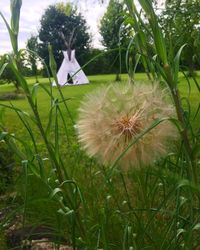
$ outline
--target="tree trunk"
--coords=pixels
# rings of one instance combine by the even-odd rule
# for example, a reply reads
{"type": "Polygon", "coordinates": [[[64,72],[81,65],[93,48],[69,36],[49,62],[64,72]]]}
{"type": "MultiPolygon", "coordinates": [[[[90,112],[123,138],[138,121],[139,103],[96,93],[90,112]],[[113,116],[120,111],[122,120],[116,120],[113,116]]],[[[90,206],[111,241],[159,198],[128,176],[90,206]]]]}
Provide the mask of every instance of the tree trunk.
{"type": "Polygon", "coordinates": [[[121,81],[121,77],[119,73],[117,73],[115,79],[115,81],[121,81]]]}
{"type": "Polygon", "coordinates": [[[188,77],[192,77],[196,75],[194,68],[194,67],[193,63],[189,65],[188,72],[188,77]]]}
{"type": "Polygon", "coordinates": [[[39,83],[37,74],[35,75],[36,81],[36,83],[39,83]]]}

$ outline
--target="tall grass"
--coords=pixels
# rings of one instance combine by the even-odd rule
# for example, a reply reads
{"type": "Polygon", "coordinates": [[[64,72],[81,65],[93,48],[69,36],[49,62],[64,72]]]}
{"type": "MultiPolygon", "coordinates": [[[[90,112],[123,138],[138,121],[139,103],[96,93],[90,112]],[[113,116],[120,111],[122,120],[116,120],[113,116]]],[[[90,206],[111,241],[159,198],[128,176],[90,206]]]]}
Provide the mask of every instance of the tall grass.
{"type": "MultiPolygon", "coordinates": [[[[200,210],[199,161],[199,145],[198,136],[191,124],[190,102],[186,98],[187,109],[183,109],[181,97],[179,93],[179,62],[183,45],[173,60],[169,60],[164,37],[150,0],[139,0],[142,10],[148,19],[148,25],[144,23],[141,16],[132,0],[124,0],[127,7],[127,23],[132,26],[135,35],[131,42],[135,44],[138,54],[149,78],[152,82],[156,80],[168,86],[177,112],[177,119],[172,120],[180,131],[181,141],[175,145],[176,150],[172,151],[166,158],[147,168],[124,170],[117,165],[118,158],[109,168],[104,166],[87,157],[76,142],[76,132],[74,128],[74,122],[68,107],[68,98],[64,96],[56,80],[56,67],[51,46],[49,50],[51,71],[56,81],[59,94],[59,98],[53,95],[51,80],[49,76],[49,87],[43,84],[36,84],[30,87],[27,81],[20,71],[19,64],[21,50],[18,50],[18,35],[21,0],[11,0],[11,24],[9,25],[4,16],[0,13],[7,27],[13,48],[13,56],[8,55],[7,59],[24,92],[31,111],[27,113],[11,104],[9,105],[0,104],[16,113],[22,125],[28,132],[30,140],[26,141],[16,133],[8,133],[2,122],[1,127],[1,139],[7,143],[19,159],[22,175],[21,182],[17,190],[17,194],[20,198],[15,211],[2,221],[0,225],[4,229],[8,224],[11,217],[16,213],[22,216],[21,227],[44,225],[52,230],[50,239],[56,244],[58,249],[61,243],[70,245],[75,249],[177,249],[198,249],[200,245],[199,239],[200,221],[200,210]],[[48,119],[44,122],[41,117],[37,94],[39,88],[43,89],[49,97],[48,119]],[[154,48],[155,56],[150,55],[148,35],[154,48]],[[37,142],[43,140],[42,150],[37,142]],[[34,133],[37,129],[38,134],[34,133]]],[[[163,121],[158,121],[141,134],[134,143],[156,126],[163,121]]],[[[4,63],[2,70],[8,65],[4,63]]],[[[133,64],[133,69],[137,68],[133,64]]]]}

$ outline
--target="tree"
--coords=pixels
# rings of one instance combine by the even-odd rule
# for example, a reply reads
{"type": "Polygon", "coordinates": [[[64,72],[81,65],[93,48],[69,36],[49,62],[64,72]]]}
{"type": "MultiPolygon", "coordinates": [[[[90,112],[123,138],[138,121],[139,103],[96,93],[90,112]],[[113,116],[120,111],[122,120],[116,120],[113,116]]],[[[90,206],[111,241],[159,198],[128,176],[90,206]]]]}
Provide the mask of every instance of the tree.
{"type": "MultiPolygon", "coordinates": [[[[15,75],[11,69],[9,64],[8,61],[9,61],[7,57],[8,57],[8,55],[4,55],[0,57],[0,61],[1,69],[4,64],[8,64],[7,65],[4,69],[1,75],[0,80],[0,84],[4,84],[9,83],[7,84],[13,83],[16,89],[16,92],[19,92],[19,83],[15,75]]],[[[11,54],[10,56],[12,56],[11,54]]]]}
{"type": "Polygon", "coordinates": [[[114,73],[111,71],[109,59],[107,54],[104,54],[104,51],[100,49],[95,48],[91,48],[86,58],[88,62],[91,60],[93,61],[90,63],[84,68],[84,72],[89,75],[104,74],[114,73]]]}
{"type": "Polygon", "coordinates": [[[65,44],[60,34],[64,34],[65,40],[69,41],[71,35],[74,30],[75,38],[74,43],[72,49],[76,49],[76,56],[81,65],[85,63],[84,59],[85,55],[88,51],[90,43],[90,37],[87,31],[86,21],[71,5],[67,4],[68,5],[62,4],[58,4],[56,5],[52,5],[47,8],[41,19],[40,24],[41,22],[41,27],[39,31],[39,37],[40,41],[39,48],[39,54],[44,60],[47,65],[49,64],[48,51],[48,42],[52,45],[56,62],[59,67],[63,59],[62,50],[66,50],[65,44]]]}
{"type": "MultiPolygon", "coordinates": [[[[122,47],[126,47],[127,40],[126,35],[126,31],[124,27],[123,26],[123,30],[121,27],[124,21],[123,12],[123,7],[122,2],[121,4],[119,0],[110,0],[108,7],[106,12],[102,18],[100,24],[100,32],[103,38],[102,44],[108,49],[114,49],[119,48],[119,44],[122,47]]],[[[119,52],[120,51],[117,51],[112,53],[110,57],[111,62],[112,63],[116,74],[116,80],[120,80],[120,76],[119,75],[120,71],[119,52]]]]}
{"type": "Polygon", "coordinates": [[[182,60],[183,64],[187,66],[189,70],[189,74],[193,76],[193,71],[197,63],[199,67],[199,63],[196,59],[200,56],[199,52],[200,50],[199,38],[200,34],[200,14],[199,16],[200,2],[197,0],[167,0],[165,4],[165,8],[160,15],[160,19],[162,27],[164,31],[167,42],[168,47],[170,48],[170,52],[172,57],[176,54],[182,45],[186,44],[183,50],[182,56],[182,60]]]}
{"type": "MultiPolygon", "coordinates": [[[[28,52],[27,57],[28,57],[27,59],[30,66],[31,67],[32,75],[36,77],[36,82],[38,82],[37,73],[37,57],[34,53],[28,52]]],[[[33,35],[28,39],[28,40],[26,45],[27,49],[36,53],[38,53],[38,37],[33,35]]]]}
{"type": "MultiPolygon", "coordinates": [[[[11,58],[13,57],[13,54],[6,54],[1,56],[0,57],[0,69],[1,73],[0,78],[0,84],[14,84],[14,85],[16,89],[15,91],[17,94],[20,93],[20,83],[10,66],[11,66],[10,59],[11,58]]],[[[19,68],[22,74],[27,73],[24,75],[28,76],[28,69],[25,64],[26,64],[26,58],[24,53],[20,53],[20,55],[18,55],[18,70],[19,68]]]]}

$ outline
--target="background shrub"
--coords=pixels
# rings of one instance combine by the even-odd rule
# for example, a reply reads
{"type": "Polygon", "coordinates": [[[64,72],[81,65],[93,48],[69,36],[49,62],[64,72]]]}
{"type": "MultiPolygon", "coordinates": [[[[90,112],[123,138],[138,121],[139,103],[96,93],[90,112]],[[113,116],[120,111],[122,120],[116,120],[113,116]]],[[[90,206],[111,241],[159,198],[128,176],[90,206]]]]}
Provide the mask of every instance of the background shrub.
{"type": "Polygon", "coordinates": [[[0,141],[0,194],[1,194],[5,192],[8,185],[11,184],[11,183],[13,179],[13,172],[12,172],[14,164],[14,160],[13,153],[8,147],[4,141],[0,141]]]}

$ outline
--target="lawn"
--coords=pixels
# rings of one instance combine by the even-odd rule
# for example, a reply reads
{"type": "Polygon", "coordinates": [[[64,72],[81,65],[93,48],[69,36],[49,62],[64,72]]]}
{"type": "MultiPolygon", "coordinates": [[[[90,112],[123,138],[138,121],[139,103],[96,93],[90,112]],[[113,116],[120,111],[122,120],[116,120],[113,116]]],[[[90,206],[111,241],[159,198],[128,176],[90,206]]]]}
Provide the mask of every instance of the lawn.
{"type": "MultiPolygon", "coordinates": [[[[89,76],[90,84],[78,86],[68,86],[62,87],[62,91],[65,98],[71,98],[68,102],[69,109],[75,120],[77,117],[78,108],[83,97],[87,93],[91,91],[97,87],[102,84],[108,84],[114,82],[115,76],[113,75],[99,75],[95,76],[89,76]]],[[[191,86],[190,87],[184,77],[180,76],[179,85],[180,92],[183,99],[183,104],[186,108],[188,102],[183,98],[188,98],[190,102],[191,106],[191,110],[193,115],[195,114],[199,104],[200,96],[197,88],[192,79],[190,82],[191,86]]],[[[38,102],[38,106],[43,121],[47,120],[49,108],[50,102],[49,97],[42,88],[38,88],[37,95],[38,102]]],[[[20,130],[21,126],[20,121],[16,117],[13,111],[6,110],[5,117],[5,123],[8,124],[7,127],[10,132],[20,130]]],[[[25,99],[21,100],[12,101],[13,105],[27,112],[30,111],[28,103],[25,99]]],[[[4,93],[10,92],[14,91],[14,87],[10,84],[11,85],[0,85],[0,95],[4,93]]],[[[139,73],[135,75],[137,81],[147,81],[147,76],[143,73],[139,73]]],[[[43,84],[49,88],[49,83],[47,78],[39,78],[39,83],[43,84]]],[[[30,87],[34,85],[35,81],[35,77],[29,77],[28,80],[30,87]]],[[[53,95],[59,97],[58,91],[53,87],[53,95]]],[[[195,127],[199,125],[200,117],[194,121],[195,127]]],[[[124,74],[122,76],[122,80],[126,81],[128,78],[128,76],[124,74]]],[[[9,102],[3,101],[2,104],[9,104],[9,102]]],[[[200,77],[197,78],[200,79],[200,77]]]]}

